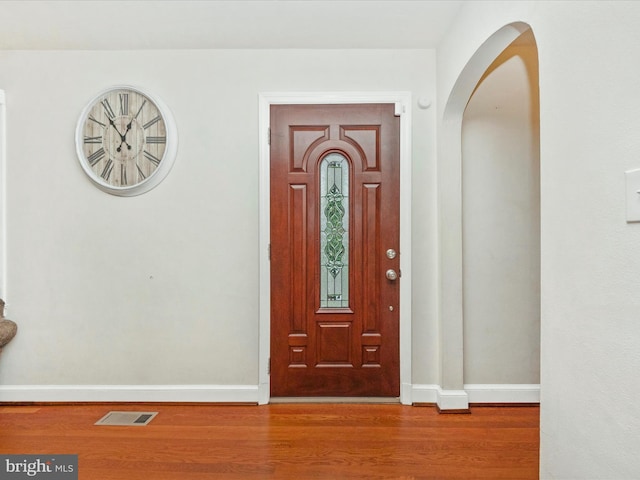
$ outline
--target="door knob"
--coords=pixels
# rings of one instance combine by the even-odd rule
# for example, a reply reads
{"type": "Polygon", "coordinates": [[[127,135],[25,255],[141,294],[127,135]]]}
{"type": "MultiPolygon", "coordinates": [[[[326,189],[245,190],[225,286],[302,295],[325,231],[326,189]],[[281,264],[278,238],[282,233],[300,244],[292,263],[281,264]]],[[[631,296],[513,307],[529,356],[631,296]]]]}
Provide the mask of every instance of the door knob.
{"type": "Polygon", "coordinates": [[[395,281],[398,277],[398,276],[395,270],[391,269],[390,269],[386,271],[386,278],[391,281],[395,281]]]}

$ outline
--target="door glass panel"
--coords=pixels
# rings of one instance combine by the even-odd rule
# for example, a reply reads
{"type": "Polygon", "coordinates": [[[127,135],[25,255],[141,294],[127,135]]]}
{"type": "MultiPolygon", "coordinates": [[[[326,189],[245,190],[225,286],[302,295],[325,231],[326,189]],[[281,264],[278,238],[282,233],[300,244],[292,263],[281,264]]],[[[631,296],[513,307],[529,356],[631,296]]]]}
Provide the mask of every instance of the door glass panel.
{"type": "Polygon", "coordinates": [[[320,236],[320,308],[344,308],[349,306],[349,164],[346,157],[338,153],[331,153],[324,158],[320,165],[320,217],[321,221],[320,236]]]}

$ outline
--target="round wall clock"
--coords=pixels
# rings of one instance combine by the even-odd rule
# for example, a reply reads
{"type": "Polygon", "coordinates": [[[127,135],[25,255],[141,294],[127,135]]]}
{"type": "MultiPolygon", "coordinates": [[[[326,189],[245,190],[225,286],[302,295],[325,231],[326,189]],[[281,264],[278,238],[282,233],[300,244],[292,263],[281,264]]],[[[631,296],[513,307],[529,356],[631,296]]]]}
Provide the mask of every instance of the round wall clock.
{"type": "Polygon", "coordinates": [[[103,91],[90,101],[81,114],[76,130],[76,148],[80,163],[86,174],[100,189],[111,194],[123,196],[132,196],[144,193],[155,187],[165,178],[172,166],[177,152],[177,133],[174,120],[169,110],[160,100],[137,88],[129,86],[116,86],[103,91]]]}

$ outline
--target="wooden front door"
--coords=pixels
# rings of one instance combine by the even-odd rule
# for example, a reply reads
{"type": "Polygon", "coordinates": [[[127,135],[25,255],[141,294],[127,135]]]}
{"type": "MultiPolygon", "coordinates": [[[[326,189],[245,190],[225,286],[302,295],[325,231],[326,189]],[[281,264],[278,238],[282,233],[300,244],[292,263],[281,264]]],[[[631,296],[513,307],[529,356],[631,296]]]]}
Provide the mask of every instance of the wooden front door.
{"type": "Polygon", "coordinates": [[[358,104],[350,105],[271,105],[271,179],[271,396],[399,396],[399,277],[399,233],[399,117],[394,116],[394,104],[358,104]]]}

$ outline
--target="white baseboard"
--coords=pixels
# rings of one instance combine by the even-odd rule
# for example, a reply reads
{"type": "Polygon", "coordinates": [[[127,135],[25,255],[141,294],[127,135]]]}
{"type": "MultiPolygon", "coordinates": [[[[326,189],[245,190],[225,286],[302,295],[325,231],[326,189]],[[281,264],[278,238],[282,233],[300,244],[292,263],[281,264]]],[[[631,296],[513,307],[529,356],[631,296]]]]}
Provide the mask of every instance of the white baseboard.
{"type": "Polygon", "coordinates": [[[442,410],[449,410],[466,409],[470,403],[540,403],[540,385],[536,384],[465,384],[463,390],[444,390],[438,385],[423,385],[413,384],[411,396],[413,403],[435,403],[442,410]]]}
{"type": "Polygon", "coordinates": [[[433,403],[437,404],[440,410],[467,410],[469,407],[469,400],[467,394],[464,390],[444,390],[438,385],[413,385],[413,391],[411,397],[414,403],[433,403]]]}
{"type": "Polygon", "coordinates": [[[438,385],[417,385],[413,385],[412,399],[414,404],[419,404],[423,403],[430,404],[436,404],[440,410],[467,410],[469,407],[468,394],[463,390],[444,390],[438,385]]]}
{"type": "MultiPolygon", "coordinates": [[[[252,403],[261,404],[268,403],[269,396],[268,385],[85,385],[0,385],[0,402],[177,402],[230,403],[252,403]]],[[[436,403],[441,410],[467,409],[470,403],[540,403],[540,385],[532,384],[464,384],[464,390],[444,390],[438,385],[403,384],[402,404],[436,403]]]]}
{"type": "Polygon", "coordinates": [[[5,385],[0,387],[0,402],[178,402],[227,403],[259,403],[258,385],[85,385],[5,385]]]}
{"type": "Polygon", "coordinates": [[[437,392],[437,406],[441,411],[452,410],[456,410],[465,411],[469,409],[469,401],[467,393],[463,390],[444,390],[439,388],[437,392]]]}
{"type": "Polygon", "coordinates": [[[424,384],[423,385],[417,384],[413,384],[412,387],[411,399],[414,404],[435,404],[437,401],[437,393],[440,388],[438,385],[424,384]]]}
{"type": "Polygon", "coordinates": [[[540,384],[465,384],[464,388],[468,395],[470,403],[540,403],[540,384]]]}

